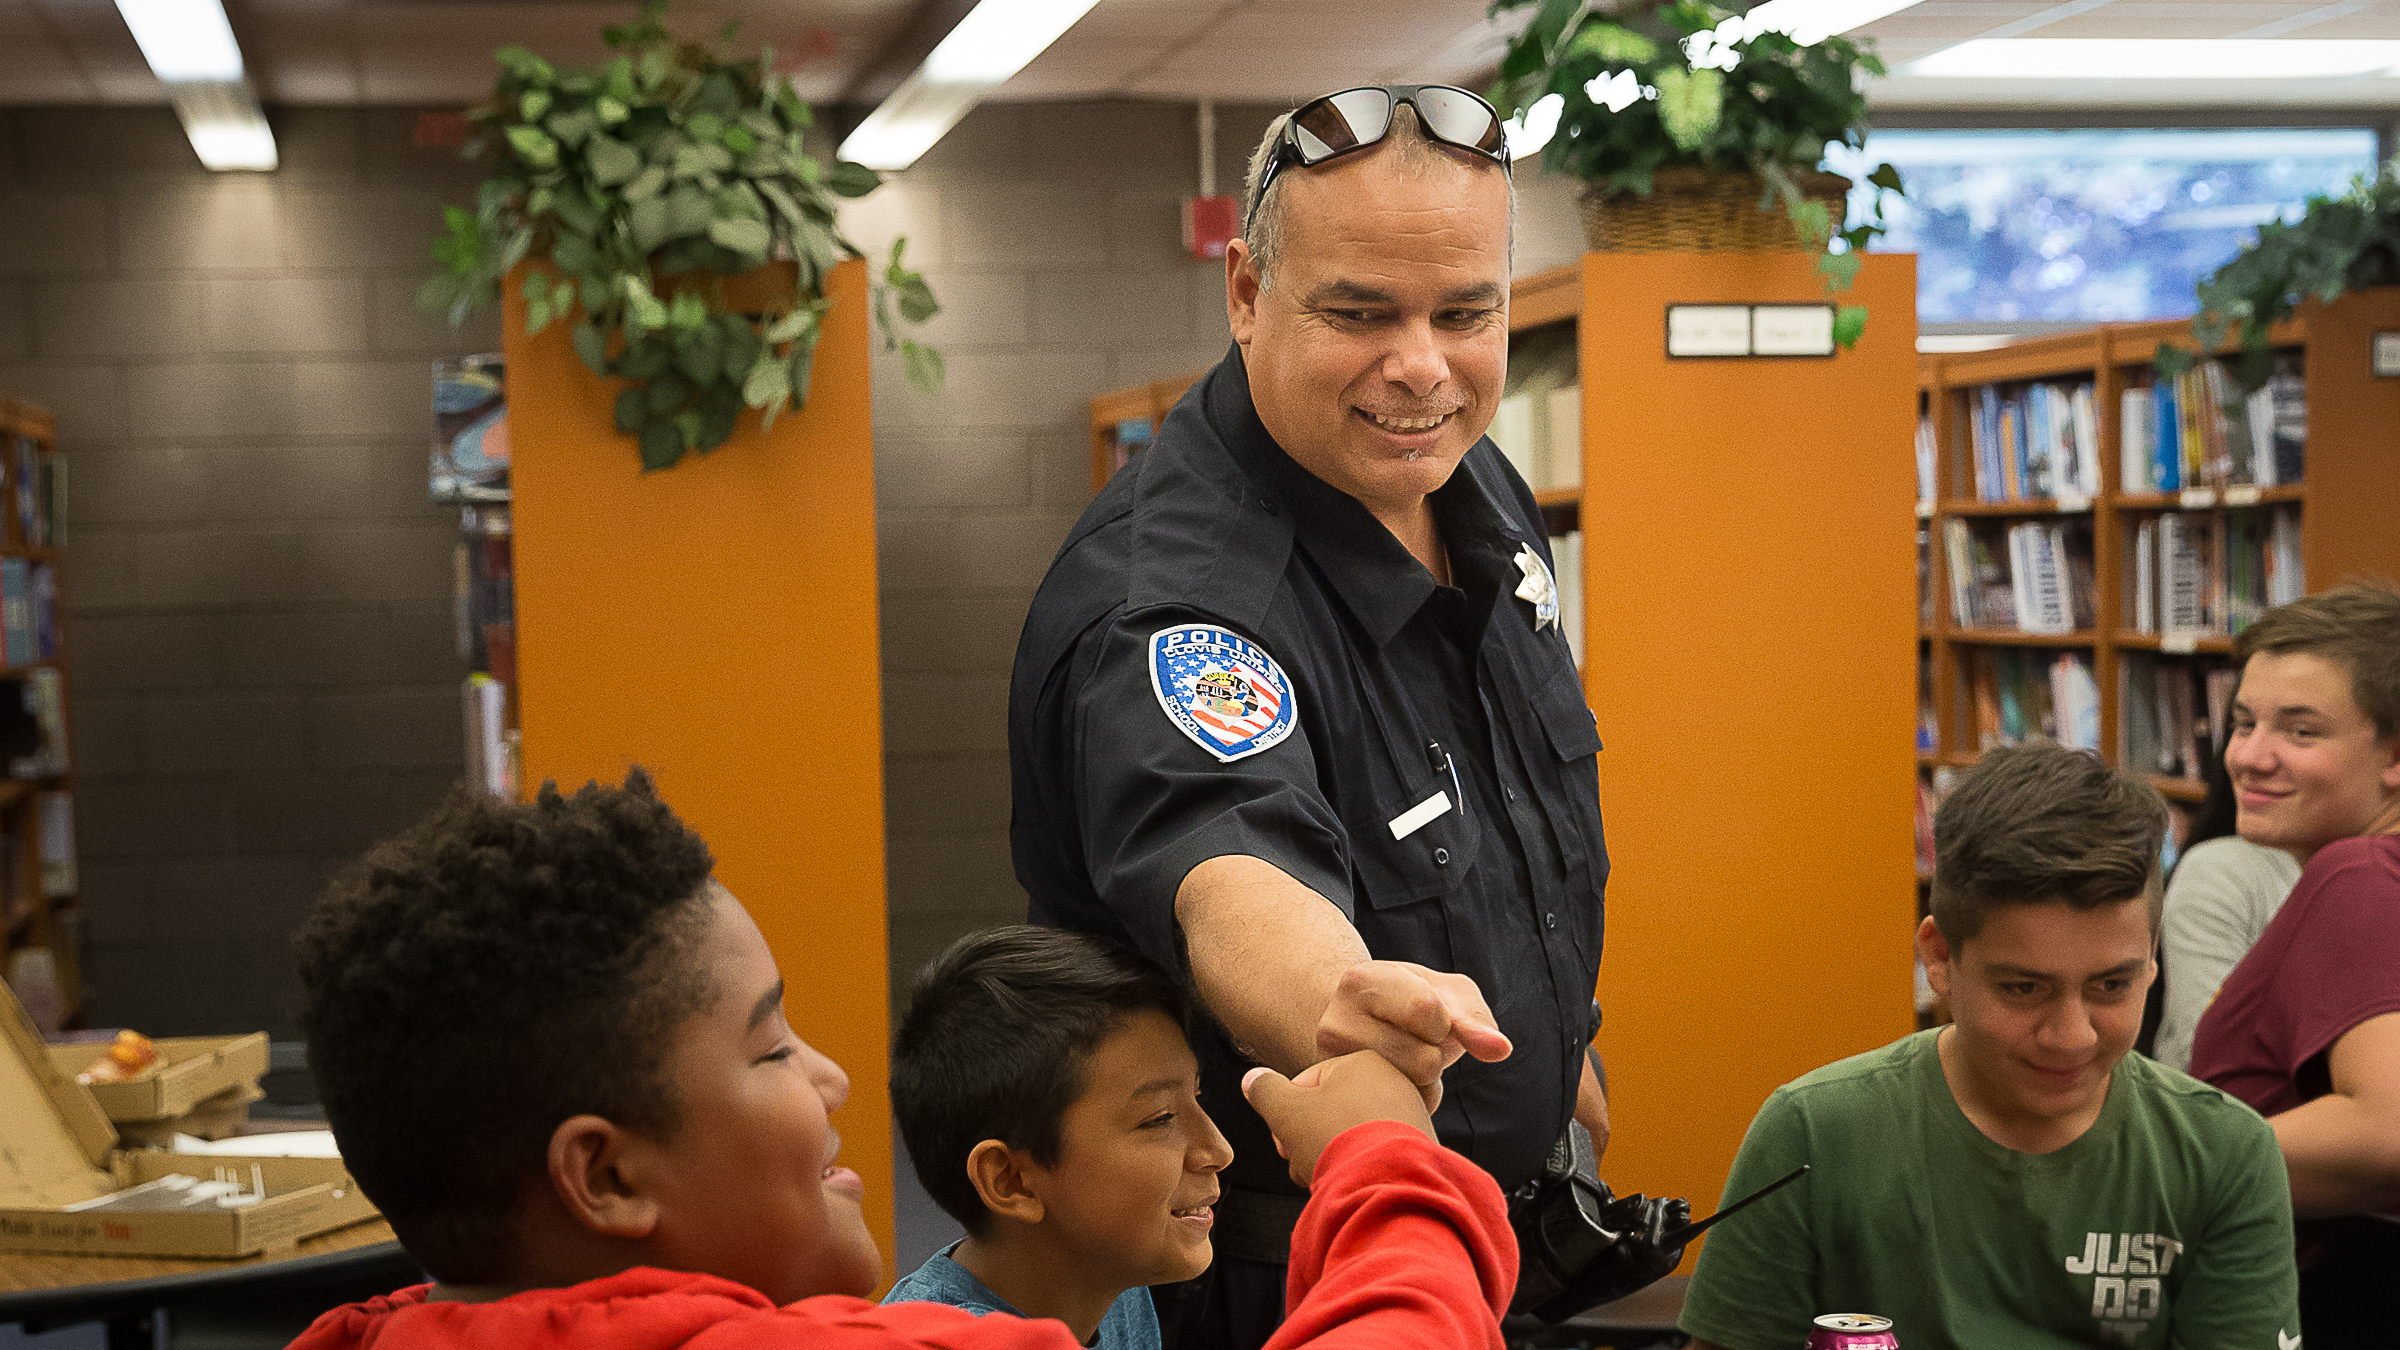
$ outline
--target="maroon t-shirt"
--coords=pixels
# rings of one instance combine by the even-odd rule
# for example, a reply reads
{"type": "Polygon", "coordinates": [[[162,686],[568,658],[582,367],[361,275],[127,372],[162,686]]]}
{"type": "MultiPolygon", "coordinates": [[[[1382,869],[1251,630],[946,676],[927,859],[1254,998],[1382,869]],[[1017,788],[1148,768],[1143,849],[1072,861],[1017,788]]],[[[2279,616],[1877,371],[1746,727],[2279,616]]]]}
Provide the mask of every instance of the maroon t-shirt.
{"type": "Polygon", "coordinates": [[[2371,1017],[2400,1010],[2400,835],[2374,835],[2336,841],[2313,854],[2289,899],[2242,961],[2233,970],[2196,1026],[2190,1072],[2270,1117],[2330,1092],[2327,1052],[2344,1033],[2371,1017]]]}

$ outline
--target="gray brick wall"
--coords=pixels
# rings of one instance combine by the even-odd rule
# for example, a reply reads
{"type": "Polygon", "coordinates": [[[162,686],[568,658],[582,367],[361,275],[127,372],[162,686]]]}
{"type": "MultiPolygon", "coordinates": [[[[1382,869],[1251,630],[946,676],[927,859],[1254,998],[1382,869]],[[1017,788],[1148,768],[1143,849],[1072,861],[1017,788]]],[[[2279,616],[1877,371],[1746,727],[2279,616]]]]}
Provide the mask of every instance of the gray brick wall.
{"type": "Polygon", "coordinates": [[[488,319],[460,333],[415,311],[412,298],[443,200],[466,200],[474,177],[450,152],[411,148],[412,111],[280,110],[273,114],[285,165],[276,175],[211,175],[200,169],[166,109],[0,110],[0,389],[52,407],[72,469],[65,607],[93,1018],[166,1035],[263,1028],[292,1035],[290,930],[331,869],[422,812],[460,772],[461,745],[449,590],[455,512],[424,500],[429,360],[497,345],[488,319]]]}
{"type": "MultiPolygon", "coordinates": [[[[74,465],[67,598],[75,746],[96,1017],[168,1034],[260,1027],[291,1034],[288,930],[332,868],[420,813],[461,770],[448,574],[454,515],[423,500],[428,360],[498,345],[489,317],[460,334],[412,301],[442,202],[469,200],[474,176],[449,153],[410,146],[411,111],[276,110],[284,167],[272,176],[205,174],[165,109],[0,110],[0,389],[53,407],[74,465]]],[[[1006,679],[1022,616],[1053,551],[1089,496],[1086,402],[1095,392],[1206,368],[1226,349],[1221,265],[1181,255],[1177,202],[1193,190],[1198,143],[1190,105],[1121,100],[980,107],[916,166],[846,215],[852,237],[877,252],[901,232],[946,306],[928,330],[952,372],[944,397],[917,395],[878,357],[876,407],[892,967],[896,999],[920,965],[959,933],[1024,915],[1007,848],[1006,679]]],[[[1517,267],[1547,267],[1576,253],[1571,196],[1554,184],[1524,183],[1517,267]]],[[[1273,108],[1219,108],[1220,188],[1229,191],[1273,108]]]]}

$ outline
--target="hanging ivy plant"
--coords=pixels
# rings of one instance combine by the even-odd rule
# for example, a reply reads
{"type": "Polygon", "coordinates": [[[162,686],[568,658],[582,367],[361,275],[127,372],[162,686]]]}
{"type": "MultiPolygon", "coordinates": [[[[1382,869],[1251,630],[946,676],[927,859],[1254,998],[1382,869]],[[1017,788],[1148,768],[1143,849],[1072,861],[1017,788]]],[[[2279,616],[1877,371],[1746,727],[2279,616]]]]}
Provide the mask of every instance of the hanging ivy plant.
{"type": "Polygon", "coordinates": [[[2193,350],[2161,342],[2154,359],[2164,373],[2179,374],[2195,365],[2197,353],[2216,351],[2230,330],[2238,330],[2240,351],[2232,366],[2229,408],[2268,382],[2275,366],[2269,340],[2271,326],[2292,316],[2303,299],[2331,302],[2349,290],[2400,284],[2400,159],[2393,160],[2372,179],[2361,176],[2342,197],[2310,196],[2300,221],[2261,223],[2256,240],[2197,286],[2199,313],[2193,325],[2193,350]]]}
{"type": "MultiPolygon", "coordinates": [[[[874,171],[844,160],[826,164],[804,152],[812,111],[773,69],[771,51],[748,60],[725,60],[707,45],[679,42],[664,27],[665,0],[650,0],[638,21],[603,32],[614,57],[598,69],[561,68],[518,46],[495,52],[503,71],[492,99],[467,113],[480,132],[467,151],[491,162],[474,208],[446,208],[446,232],[432,247],[441,270],[425,283],[420,299],[457,322],[497,297],[501,279],[526,258],[549,261],[556,273],[528,271],[522,281],[529,333],[571,321],[575,351],[594,374],[627,381],[614,406],[617,429],[637,437],[644,470],[660,470],[725,442],[744,407],[759,408],[768,426],[783,409],[804,406],[827,300],[825,276],[842,258],[865,256],[835,225],[836,198],[863,196],[881,183],[874,171]],[[722,281],[782,258],[797,264],[797,287],[787,302],[760,316],[729,311],[722,281]]],[[[907,268],[899,239],[873,288],[872,309],[887,346],[899,350],[910,382],[929,392],[940,389],[944,370],[939,352],[901,334],[897,319],[919,325],[939,310],[921,274],[907,268]]]]}

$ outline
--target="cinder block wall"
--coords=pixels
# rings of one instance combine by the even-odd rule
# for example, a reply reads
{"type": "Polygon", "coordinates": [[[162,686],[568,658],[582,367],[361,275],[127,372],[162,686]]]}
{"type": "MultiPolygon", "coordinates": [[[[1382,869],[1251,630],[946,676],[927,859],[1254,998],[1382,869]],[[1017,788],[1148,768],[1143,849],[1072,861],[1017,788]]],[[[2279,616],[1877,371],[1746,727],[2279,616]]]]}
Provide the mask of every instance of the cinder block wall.
{"type": "Polygon", "coordinates": [[[422,812],[462,770],[450,566],[456,511],[426,502],[430,359],[497,345],[490,322],[457,333],[413,307],[441,201],[466,199],[474,180],[452,152],[411,148],[411,111],[279,110],[273,116],[284,166],[272,175],[205,173],[167,109],[0,110],[0,389],[53,408],[72,469],[64,603],[93,1016],[163,1035],[261,1028],[292,1035],[290,930],[331,869],[422,812]]]}
{"type": "MultiPolygon", "coordinates": [[[[289,930],[331,869],[422,812],[462,769],[448,572],[456,511],[424,501],[429,360],[497,346],[489,317],[458,333],[413,307],[441,203],[469,200],[476,176],[450,152],[411,147],[411,110],[274,110],[284,168],[270,176],[205,174],[166,109],[0,109],[0,389],[53,407],[73,462],[66,605],[95,1017],[164,1034],[292,1027],[289,930]]],[[[1007,848],[1006,682],[1015,641],[1034,588],[1089,493],[1086,402],[1095,392],[1206,368],[1227,349],[1221,264],[1182,255],[1177,202],[1197,185],[1197,120],[1190,104],[1110,100],[981,106],[915,167],[845,214],[853,238],[878,252],[903,233],[946,307],[926,332],[950,363],[948,393],[931,399],[905,387],[893,358],[879,360],[877,398],[892,966],[898,998],[922,963],[961,932],[1024,915],[1007,848]]],[[[1531,179],[1521,185],[1517,269],[1551,266],[1579,252],[1569,191],[1531,179]]],[[[1219,190],[1230,192],[1274,108],[1219,107],[1219,190]]]]}

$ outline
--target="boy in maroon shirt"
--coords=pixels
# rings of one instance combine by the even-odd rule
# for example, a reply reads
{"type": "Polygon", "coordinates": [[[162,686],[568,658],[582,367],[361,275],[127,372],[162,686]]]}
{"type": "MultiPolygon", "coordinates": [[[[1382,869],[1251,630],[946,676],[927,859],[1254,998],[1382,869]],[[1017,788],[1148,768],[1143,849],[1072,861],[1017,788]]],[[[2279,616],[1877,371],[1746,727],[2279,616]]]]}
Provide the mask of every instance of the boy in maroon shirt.
{"type": "Polygon", "coordinates": [[[2400,1330],[2400,1097],[2400,628],[2400,592],[2385,586],[2345,586],[2271,610],[2234,640],[2244,675],[2233,704],[2227,756],[2243,838],[2293,853],[2305,863],[2301,881],[2258,942],[2230,974],[2195,1030],[2191,1071],[2270,1117],[2289,1169],[2296,1214],[2300,1227],[2302,1322],[2313,1350],[2392,1345],[2400,1330]]]}
{"type": "MultiPolygon", "coordinates": [[[[508,805],[464,791],[336,882],[300,937],[310,1060],[345,1160],[433,1282],[328,1313],[295,1343],[296,1350],[404,1350],[503,1345],[522,1350],[663,1350],[667,1347],[1015,1347],[1072,1350],[1065,1326],[926,1304],[879,1307],[863,1300],[881,1279],[882,1261],[860,1215],[861,1179],[836,1163],[841,1141],[827,1118],[848,1096],[844,1071],[801,1041],[784,1019],[784,981],[754,922],[711,875],[711,857],[635,770],[622,790],[591,785],[567,799],[548,784],[533,805],[508,805]]],[[[1516,1258],[1501,1196],[1482,1171],[1438,1146],[1416,1086],[1365,1052],[1318,1064],[1290,1081],[1261,1069],[1244,1084],[1312,1198],[1295,1241],[1290,1315],[1276,1346],[1501,1346],[1496,1319],[1513,1289],[1516,1258]]]]}

